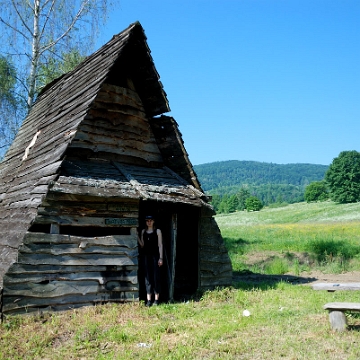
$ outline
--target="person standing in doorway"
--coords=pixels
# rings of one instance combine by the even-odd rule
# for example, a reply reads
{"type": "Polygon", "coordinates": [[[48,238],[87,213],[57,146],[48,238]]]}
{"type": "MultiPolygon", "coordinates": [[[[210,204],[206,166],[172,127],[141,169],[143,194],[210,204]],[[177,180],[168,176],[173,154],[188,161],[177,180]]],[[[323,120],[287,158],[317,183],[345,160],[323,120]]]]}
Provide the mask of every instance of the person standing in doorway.
{"type": "Polygon", "coordinates": [[[158,305],[161,286],[160,268],[163,264],[163,251],[162,234],[161,230],[155,227],[155,220],[153,216],[149,215],[145,216],[146,226],[141,232],[141,236],[139,239],[139,243],[143,250],[144,258],[145,282],[147,297],[146,307],[152,306],[152,296],[154,293],[154,300],[153,304],[154,306],[158,305]]]}

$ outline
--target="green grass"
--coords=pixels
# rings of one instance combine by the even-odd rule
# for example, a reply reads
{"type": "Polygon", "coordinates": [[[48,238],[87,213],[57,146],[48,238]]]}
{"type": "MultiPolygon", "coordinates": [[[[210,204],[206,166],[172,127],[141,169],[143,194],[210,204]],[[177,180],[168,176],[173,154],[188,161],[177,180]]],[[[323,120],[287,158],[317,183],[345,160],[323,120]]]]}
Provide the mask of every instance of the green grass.
{"type": "Polygon", "coordinates": [[[341,205],[330,202],[322,203],[301,203],[279,208],[266,208],[259,212],[240,212],[224,215],[218,215],[216,219],[224,237],[235,271],[241,271],[248,270],[267,274],[292,272],[297,274],[312,269],[317,269],[326,272],[340,272],[360,269],[360,203],[341,205]],[[268,255],[256,261],[256,254],[268,255]]]}
{"type": "Polygon", "coordinates": [[[146,308],[143,303],[110,304],[51,314],[7,317],[0,326],[0,359],[252,359],[360,359],[360,316],[356,314],[347,314],[350,331],[335,333],[330,329],[327,312],[323,310],[324,303],[336,301],[359,302],[359,293],[355,291],[340,291],[336,292],[314,291],[305,282],[297,284],[284,281],[276,274],[291,273],[302,279],[303,272],[315,269],[331,272],[346,271],[346,267],[360,270],[358,259],[360,220],[355,218],[360,211],[360,204],[338,206],[329,202],[320,204],[297,204],[275,209],[265,209],[257,213],[238,213],[216,217],[224,237],[232,259],[235,272],[244,270],[263,273],[260,282],[244,281],[242,276],[235,276],[233,286],[197,294],[197,298],[185,303],[163,304],[157,307],[146,308]],[[251,312],[249,317],[242,316],[245,309],[251,312]]]}
{"type": "Polygon", "coordinates": [[[330,201],[314,203],[299,203],[273,208],[265,208],[258,212],[239,212],[228,214],[223,214],[216,216],[219,222],[227,227],[231,227],[239,225],[273,224],[304,223],[326,223],[341,222],[360,221],[360,203],[342,204],[337,204],[330,201]]]}
{"type": "Polygon", "coordinates": [[[231,288],[203,293],[201,300],[184,303],[165,304],[149,309],[142,304],[115,305],[111,304],[50,315],[8,318],[0,328],[0,359],[171,359],[280,359],[358,359],[360,355],[359,318],[349,316],[349,323],[353,330],[343,333],[333,333],[329,327],[327,314],[322,309],[322,305],[331,301],[357,301],[358,295],[354,292],[338,292],[332,293],[313,291],[310,287],[279,282],[273,285],[263,284],[257,287],[238,284],[231,288]],[[246,309],[250,311],[250,317],[244,317],[242,312],[246,309]]]}

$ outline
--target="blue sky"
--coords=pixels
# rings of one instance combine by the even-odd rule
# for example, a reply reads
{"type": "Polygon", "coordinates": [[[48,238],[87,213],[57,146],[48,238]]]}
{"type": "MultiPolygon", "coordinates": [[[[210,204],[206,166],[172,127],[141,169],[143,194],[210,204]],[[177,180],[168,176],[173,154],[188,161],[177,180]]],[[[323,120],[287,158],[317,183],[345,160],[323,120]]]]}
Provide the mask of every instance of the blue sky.
{"type": "Polygon", "coordinates": [[[98,48],[133,22],[140,21],[145,30],[154,61],[170,103],[170,114],[177,120],[190,160],[194,165],[225,160],[250,160],[283,164],[290,163],[307,163],[327,165],[344,150],[360,150],[360,0],[120,0],[120,5],[111,13],[108,23],[102,28],[98,48]]]}

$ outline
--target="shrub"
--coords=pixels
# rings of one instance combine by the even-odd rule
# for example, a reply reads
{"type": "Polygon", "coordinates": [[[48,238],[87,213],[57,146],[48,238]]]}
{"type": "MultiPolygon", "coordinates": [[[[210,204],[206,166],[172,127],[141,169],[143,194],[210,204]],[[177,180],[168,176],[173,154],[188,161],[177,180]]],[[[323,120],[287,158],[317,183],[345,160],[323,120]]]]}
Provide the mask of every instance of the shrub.
{"type": "Polygon", "coordinates": [[[262,209],[263,208],[263,204],[262,203],[257,197],[253,196],[252,196],[246,199],[246,210],[249,211],[258,211],[262,209]]]}
{"type": "Polygon", "coordinates": [[[324,201],[328,199],[329,197],[328,189],[326,183],[323,181],[315,181],[317,182],[313,182],[307,186],[305,190],[304,197],[307,202],[320,201],[324,201]]]}
{"type": "Polygon", "coordinates": [[[336,259],[337,258],[341,258],[345,260],[348,260],[355,257],[360,251],[357,247],[344,241],[334,241],[316,240],[309,243],[309,251],[315,254],[317,262],[328,262],[336,259]]]}

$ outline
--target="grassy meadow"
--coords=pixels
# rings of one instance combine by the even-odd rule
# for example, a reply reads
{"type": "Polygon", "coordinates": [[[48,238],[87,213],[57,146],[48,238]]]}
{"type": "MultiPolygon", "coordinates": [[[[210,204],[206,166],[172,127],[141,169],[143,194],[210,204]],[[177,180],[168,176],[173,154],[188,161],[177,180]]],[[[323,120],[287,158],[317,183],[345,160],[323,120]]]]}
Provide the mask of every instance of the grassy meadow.
{"type": "Polygon", "coordinates": [[[232,262],[234,271],[241,271],[248,270],[256,273],[273,274],[283,274],[289,272],[298,275],[302,272],[317,270],[327,273],[340,273],[345,271],[360,270],[360,203],[340,205],[329,201],[320,203],[299,203],[276,208],[266,208],[258,212],[246,212],[218,215],[216,219],[226,242],[232,262]]]}
{"type": "Polygon", "coordinates": [[[278,208],[268,208],[252,213],[245,212],[216,216],[217,220],[229,250],[235,273],[233,287],[198,293],[191,301],[146,308],[143,303],[133,303],[121,305],[110,304],[53,314],[7,317],[0,326],[0,359],[333,359],[360,359],[360,315],[348,314],[349,331],[338,333],[329,329],[328,314],[321,308],[325,303],[335,301],[359,302],[359,293],[355,291],[326,292],[313,290],[305,283],[294,283],[273,277],[269,282],[267,275],[291,274],[301,279],[314,270],[329,273],[339,273],[343,271],[359,270],[360,204],[340,205],[328,202],[316,204],[296,204],[278,208]],[[263,281],[252,282],[240,280],[246,278],[246,274],[264,275],[263,281]],[[244,317],[244,310],[248,310],[250,315],[244,317]]]}

